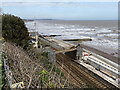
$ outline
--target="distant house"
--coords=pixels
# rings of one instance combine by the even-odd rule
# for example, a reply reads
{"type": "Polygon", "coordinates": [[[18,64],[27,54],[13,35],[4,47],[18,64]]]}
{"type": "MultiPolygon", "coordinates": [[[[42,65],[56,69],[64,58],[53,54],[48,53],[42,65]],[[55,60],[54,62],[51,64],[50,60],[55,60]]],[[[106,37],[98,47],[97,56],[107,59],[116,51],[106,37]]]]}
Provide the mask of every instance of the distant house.
{"type": "Polygon", "coordinates": [[[38,47],[38,39],[39,33],[37,32],[29,32],[29,36],[31,37],[31,43],[32,43],[34,47],[38,47]]]}

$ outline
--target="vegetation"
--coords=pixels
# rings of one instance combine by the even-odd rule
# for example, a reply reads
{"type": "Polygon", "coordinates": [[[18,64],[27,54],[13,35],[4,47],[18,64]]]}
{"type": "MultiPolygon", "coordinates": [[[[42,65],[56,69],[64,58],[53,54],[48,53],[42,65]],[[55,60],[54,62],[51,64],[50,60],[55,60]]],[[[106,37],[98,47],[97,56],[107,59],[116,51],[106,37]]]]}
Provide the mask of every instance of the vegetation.
{"type": "Polygon", "coordinates": [[[28,52],[26,53],[30,55],[28,56],[34,59],[36,58],[39,59],[41,64],[43,64],[44,68],[49,71],[50,71],[52,67],[52,65],[53,67],[52,71],[52,72],[56,72],[56,74],[61,76],[61,77],[65,78],[64,75],[64,74],[60,69],[56,67],[56,65],[53,66],[54,65],[53,64],[53,63],[48,60],[48,52],[40,52],[35,49],[37,48],[28,48],[28,50],[25,50],[28,52]],[[34,58],[33,55],[32,54],[33,54],[34,52],[34,58]],[[33,53],[31,54],[30,53],[30,52],[33,53]]]}
{"type": "Polygon", "coordinates": [[[2,71],[2,61],[0,59],[0,90],[1,90],[1,89],[3,85],[3,81],[2,78],[3,80],[2,71]]]}
{"type": "Polygon", "coordinates": [[[5,13],[2,17],[2,36],[6,39],[4,40],[9,41],[15,43],[17,44],[15,45],[23,46],[25,48],[30,44],[28,42],[30,38],[29,35],[28,31],[25,25],[23,20],[20,18],[12,15],[6,14],[5,13]]]}
{"type": "MultiPolygon", "coordinates": [[[[7,86],[7,78],[5,73],[5,69],[3,61],[4,58],[5,60],[5,54],[6,53],[2,52],[1,57],[2,60],[0,60],[0,65],[1,63],[0,70],[1,75],[0,78],[0,90],[3,90],[5,86],[6,84],[7,86]]],[[[9,90],[9,87],[8,88],[9,90]]]]}
{"type": "MultiPolygon", "coordinates": [[[[6,82],[5,77],[5,72],[4,67],[2,61],[3,56],[4,57],[3,53],[1,51],[2,51],[1,46],[0,44],[0,89],[1,90],[2,90],[2,89],[6,82]]],[[[1,45],[1,40],[0,43],[1,45]]]]}
{"type": "MultiPolygon", "coordinates": [[[[60,87],[64,88],[65,87],[69,87],[69,81],[64,77],[64,73],[51,62],[49,61],[47,52],[41,52],[37,49],[32,47],[32,45],[29,45],[29,41],[30,39],[28,31],[25,25],[23,20],[20,18],[12,15],[4,14],[2,18],[2,23],[3,21],[2,28],[2,37],[5,39],[6,43],[4,43],[3,50],[5,53],[7,57],[7,64],[12,74],[11,75],[12,79],[12,83],[11,87],[17,84],[18,83],[22,82],[25,84],[21,85],[26,88],[55,88],[60,87]],[[22,48],[18,46],[22,46],[23,48],[22,48]],[[24,47],[25,50],[23,50],[24,47]]],[[[8,83],[6,83],[8,80],[8,76],[7,78],[4,74],[4,78],[3,76],[0,78],[2,82],[0,82],[2,84],[1,87],[3,86],[3,88],[9,87],[8,83]]],[[[1,61],[0,63],[0,67],[2,65],[1,61]]],[[[5,70],[1,72],[5,73],[5,70]]],[[[18,88],[17,86],[14,88],[18,88]]],[[[3,42],[2,38],[1,39],[3,42]]],[[[1,71],[1,67],[0,69],[1,71]]]]}
{"type": "MultiPolygon", "coordinates": [[[[25,88],[59,88],[70,87],[70,85],[69,81],[65,78],[63,73],[62,70],[58,69],[55,65],[50,62],[49,61],[47,57],[48,56],[47,53],[43,52],[37,52],[36,48],[32,48],[28,50],[24,50],[20,47],[13,44],[9,42],[6,42],[4,47],[3,48],[4,51],[7,56],[7,65],[8,65],[10,70],[12,73],[12,85],[14,85],[21,82],[25,83],[22,86],[25,88]]],[[[9,85],[6,83],[5,82],[4,88],[8,87],[9,85]]],[[[19,87],[14,87],[17,88],[19,87]]]]}

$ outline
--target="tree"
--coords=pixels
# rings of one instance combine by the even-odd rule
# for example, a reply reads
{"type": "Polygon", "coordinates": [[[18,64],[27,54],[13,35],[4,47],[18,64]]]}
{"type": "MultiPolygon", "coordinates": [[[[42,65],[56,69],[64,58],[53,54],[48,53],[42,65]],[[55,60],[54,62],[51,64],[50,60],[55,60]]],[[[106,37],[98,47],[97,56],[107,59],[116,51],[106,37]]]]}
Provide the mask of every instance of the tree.
{"type": "Polygon", "coordinates": [[[8,14],[4,14],[3,16],[2,14],[2,35],[6,41],[9,41],[17,44],[18,45],[23,46],[25,49],[29,44],[29,42],[28,42],[30,39],[28,31],[23,20],[20,18],[16,16],[8,14]]]}

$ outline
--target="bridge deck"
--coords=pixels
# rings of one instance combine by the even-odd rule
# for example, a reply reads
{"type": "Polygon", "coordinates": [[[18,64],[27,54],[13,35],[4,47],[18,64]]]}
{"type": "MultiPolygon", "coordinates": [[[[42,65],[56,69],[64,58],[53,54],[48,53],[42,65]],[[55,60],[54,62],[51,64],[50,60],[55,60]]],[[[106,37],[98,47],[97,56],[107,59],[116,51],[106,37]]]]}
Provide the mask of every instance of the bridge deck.
{"type": "Polygon", "coordinates": [[[68,52],[76,50],[76,48],[72,48],[74,49],[68,49],[57,51],[56,50],[56,54],[59,53],[68,52]]]}
{"type": "Polygon", "coordinates": [[[61,40],[59,40],[55,38],[50,37],[46,37],[47,40],[51,41],[51,42],[56,44],[66,49],[69,49],[73,47],[73,45],[71,45],[61,40]]]}

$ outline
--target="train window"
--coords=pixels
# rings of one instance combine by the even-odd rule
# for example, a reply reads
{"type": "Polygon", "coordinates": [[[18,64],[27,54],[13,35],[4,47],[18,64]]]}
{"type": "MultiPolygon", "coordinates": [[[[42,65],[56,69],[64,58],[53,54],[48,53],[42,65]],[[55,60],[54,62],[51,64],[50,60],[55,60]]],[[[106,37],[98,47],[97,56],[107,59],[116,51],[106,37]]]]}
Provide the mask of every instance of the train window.
{"type": "Polygon", "coordinates": [[[110,77],[114,80],[117,80],[113,77],[110,77]]]}
{"type": "Polygon", "coordinates": [[[91,53],[90,53],[89,56],[93,54],[91,53]]]}

